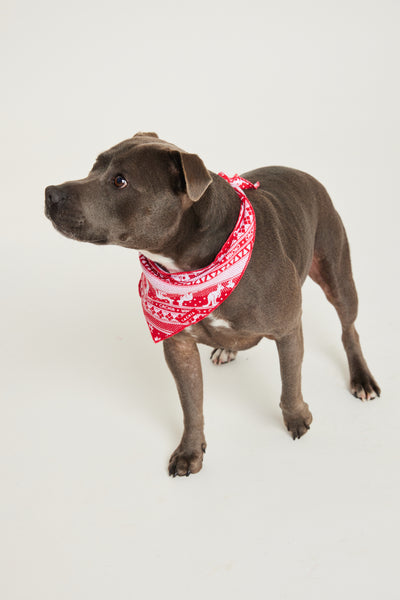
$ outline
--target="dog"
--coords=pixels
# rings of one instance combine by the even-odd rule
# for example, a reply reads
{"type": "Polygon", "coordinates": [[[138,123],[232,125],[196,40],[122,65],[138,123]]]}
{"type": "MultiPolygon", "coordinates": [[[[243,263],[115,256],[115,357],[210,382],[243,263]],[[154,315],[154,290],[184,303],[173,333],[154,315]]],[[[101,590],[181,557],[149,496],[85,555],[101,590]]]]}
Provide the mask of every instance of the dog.
{"type": "MultiPolygon", "coordinates": [[[[245,197],[255,217],[255,236],[246,257],[248,261],[236,284],[231,278],[225,285],[226,296],[221,303],[222,285],[209,292],[207,315],[192,324],[184,323],[179,331],[163,339],[165,359],[175,379],[184,415],[184,429],[181,441],[169,460],[169,475],[182,476],[201,471],[206,445],[204,433],[202,373],[198,348],[199,343],[214,347],[211,357],[215,365],[232,361],[238,352],[254,346],[263,338],[274,340],[278,350],[282,383],[280,403],[284,422],[293,439],[302,437],[310,427],[312,416],[301,390],[301,369],[303,354],[303,341],[301,317],[301,287],[308,275],[320,286],[337,311],[342,327],[342,340],[349,364],[351,393],[362,400],[370,400],[380,395],[380,390],[366,363],[354,324],[357,314],[358,300],[352,273],[348,241],[344,227],[325,188],[309,174],[287,167],[264,167],[246,173],[239,179],[249,184],[245,194],[225,178],[208,170],[198,155],[189,153],[159,138],[157,134],[140,132],[99,155],[87,178],[45,188],[45,214],[61,234],[75,240],[100,244],[113,244],[138,250],[141,258],[158,270],[161,278],[181,273],[189,280],[193,272],[202,272],[211,265],[235,231],[245,197]]],[[[194,298],[185,286],[176,311],[182,310],[194,298]]],[[[169,296],[158,311],[163,316],[168,313],[169,296]]],[[[150,283],[143,279],[142,296],[149,293],[150,283]]],[[[162,302],[163,293],[159,292],[154,302],[162,302]]]]}

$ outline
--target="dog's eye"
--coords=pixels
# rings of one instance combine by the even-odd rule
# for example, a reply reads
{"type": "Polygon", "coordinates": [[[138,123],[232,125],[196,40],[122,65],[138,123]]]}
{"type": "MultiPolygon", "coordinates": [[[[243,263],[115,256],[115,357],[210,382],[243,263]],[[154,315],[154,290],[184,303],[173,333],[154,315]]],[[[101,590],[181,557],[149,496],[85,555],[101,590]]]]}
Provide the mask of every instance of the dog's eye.
{"type": "Polygon", "coordinates": [[[115,175],[113,182],[115,187],[116,187],[120,189],[126,187],[128,184],[127,180],[121,175],[117,175],[116,177],[115,175]]]}

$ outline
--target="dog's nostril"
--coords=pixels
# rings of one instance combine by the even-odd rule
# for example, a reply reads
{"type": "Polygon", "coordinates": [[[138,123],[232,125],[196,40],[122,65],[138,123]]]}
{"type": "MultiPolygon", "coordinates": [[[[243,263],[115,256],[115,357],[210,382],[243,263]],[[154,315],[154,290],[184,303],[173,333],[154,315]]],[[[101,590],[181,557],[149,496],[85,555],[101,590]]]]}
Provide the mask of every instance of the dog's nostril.
{"type": "Polygon", "coordinates": [[[45,195],[46,203],[48,206],[57,204],[63,199],[63,195],[62,193],[57,186],[48,186],[45,191],[45,195]]]}

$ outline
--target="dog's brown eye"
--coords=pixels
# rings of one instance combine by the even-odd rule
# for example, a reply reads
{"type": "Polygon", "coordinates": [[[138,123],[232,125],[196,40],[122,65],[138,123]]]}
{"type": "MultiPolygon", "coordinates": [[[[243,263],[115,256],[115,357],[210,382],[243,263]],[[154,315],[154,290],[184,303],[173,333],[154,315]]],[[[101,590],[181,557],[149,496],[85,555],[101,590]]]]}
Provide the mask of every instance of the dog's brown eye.
{"type": "Polygon", "coordinates": [[[126,187],[128,183],[126,179],[121,175],[116,175],[113,181],[113,182],[115,186],[116,187],[120,189],[126,187]]]}

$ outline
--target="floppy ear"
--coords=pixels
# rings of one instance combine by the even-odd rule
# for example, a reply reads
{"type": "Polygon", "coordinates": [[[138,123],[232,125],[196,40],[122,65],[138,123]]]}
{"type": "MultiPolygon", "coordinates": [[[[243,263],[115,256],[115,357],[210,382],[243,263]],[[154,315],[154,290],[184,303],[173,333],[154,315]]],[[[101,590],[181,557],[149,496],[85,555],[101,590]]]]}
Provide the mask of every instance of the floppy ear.
{"type": "Polygon", "coordinates": [[[211,175],[198,155],[184,152],[183,151],[175,153],[179,155],[179,163],[180,161],[183,189],[192,202],[198,201],[204,193],[212,181],[211,175]]]}
{"type": "Polygon", "coordinates": [[[158,139],[159,136],[154,132],[138,132],[132,137],[142,137],[140,136],[147,137],[153,137],[158,139]]]}

